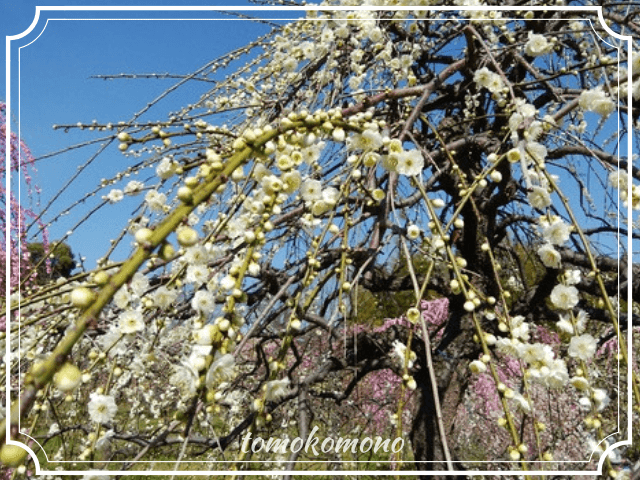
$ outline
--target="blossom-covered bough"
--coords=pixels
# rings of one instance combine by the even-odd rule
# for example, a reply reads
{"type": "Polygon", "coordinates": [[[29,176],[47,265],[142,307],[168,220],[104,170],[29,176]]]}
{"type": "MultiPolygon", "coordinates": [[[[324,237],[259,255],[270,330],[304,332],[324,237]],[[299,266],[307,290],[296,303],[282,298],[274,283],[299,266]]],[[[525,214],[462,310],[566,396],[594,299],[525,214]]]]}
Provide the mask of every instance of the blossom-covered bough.
{"type": "MultiPolygon", "coordinates": [[[[78,203],[95,201],[96,190],[103,197],[99,208],[114,208],[127,197],[145,194],[139,208],[95,269],[12,296],[12,342],[22,342],[12,370],[21,393],[10,414],[12,437],[46,450],[49,469],[72,459],[75,469],[127,470],[160,461],[178,469],[228,469],[496,470],[528,472],[595,469],[606,446],[629,437],[629,404],[637,422],[640,394],[637,368],[628,354],[629,298],[637,298],[640,282],[627,276],[627,236],[637,237],[637,228],[625,207],[640,208],[640,174],[634,166],[628,177],[626,139],[639,118],[626,96],[640,97],[640,59],[600,26],[597,10],[432,10],[422,2],[404,11],[375,3],[370,9],[336,8],[344,3],[308,11],[305,19],[275,25],[269,35],[205,66],[166,93],[190,81],[211,82],[211,90],[162,121],[147,121],[141,111],[133,122],[79,125],[106,136],[131,161],[127,170],[105,180],[78,203]],[[366,448],[366,439],[406,439],[402,450],[366,448]],[[325,448],[324,438],[362,440],[344,449],[325,448]],[[294,448],[296,437],[308,442],[317,425],[317,449],[294,448]],[[133,242],[132,254],[124,261],[112,259],[118,246],[133,242]],[[291,446],[270,452],[267,437],[289,442],[291,446]]],[[[611,6],[601,12],[611,29],[637,36],[634,7],[611,6]]],[[[604,461],[604,474],[623,475],[638,461],[637,444],[623,446],[604,461]]],[[[18,447],[4,446],[1,460],[16,467],[25,461],[18,447]]]]}

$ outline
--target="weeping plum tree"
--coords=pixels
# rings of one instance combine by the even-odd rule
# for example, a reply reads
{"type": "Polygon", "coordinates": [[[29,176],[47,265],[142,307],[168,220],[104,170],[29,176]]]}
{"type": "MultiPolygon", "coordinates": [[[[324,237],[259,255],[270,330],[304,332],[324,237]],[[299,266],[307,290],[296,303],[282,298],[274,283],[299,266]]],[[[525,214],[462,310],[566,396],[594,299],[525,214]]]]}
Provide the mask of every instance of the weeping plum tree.
{"type": "MultiPolygon", "coordinates": [[[[19,357],[12,358],[12,381],[20,389],[11,411],[11,437],[30,443],[50,469],[67,460],[78,470],[148,468],[158,459],[187,470],[197,460],[216,470],[284,469],[469,470],[523,471],[594,470],[606,446],[630,437],[629,420],[638,421],[640,394],[637,366],[626,352],[638,296],[638,268],[628,279],[628,237],[638,238],[638,228],[626,208],[640,209],[640,172],[631,166],[626,144],[639,115],[627,99],[640,97],[640,62],[611,31],[638,38],[637,7],[614,4],[602,10],[606,31],[595,10],[452,10],[332,9],[352,2],[328,2],[324,10],[308,10],[303,20],[271,24],[271,33],[205,65],[166,93],[193,82],[211,82],[208,92],[161,120],[79,125],[108,139],[130,164],[79,201],[101,200],[96,216],[132,195],[141,200],[135,218],[110,236],[113,245],[92,270],[16,293],[11,309],[13,329],[21,328],[19,357]],[[133,245],[126,261],[112,258],[117,245],[133,245]],[[391,319],[383,308],[386,298],[403,307],[391,319]]],[[[623,478],[639,459],[637,438],[605,458],[603,473],[623,478]]],[[[19,447],[6,445],[1,459],[12,466],[28,461],[19,447]]]]}

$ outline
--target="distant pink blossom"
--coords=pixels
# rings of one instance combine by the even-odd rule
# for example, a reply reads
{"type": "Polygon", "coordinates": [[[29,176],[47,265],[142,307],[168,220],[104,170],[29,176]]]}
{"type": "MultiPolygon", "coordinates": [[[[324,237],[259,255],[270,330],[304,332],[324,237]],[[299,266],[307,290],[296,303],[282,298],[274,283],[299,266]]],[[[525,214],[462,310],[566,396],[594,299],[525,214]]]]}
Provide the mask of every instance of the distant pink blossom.
{"type": "MultiPolygon", "coordinates": [[[[34,220],[37,216],[33,210],[21,204],[14,188],[7,197],[5,178],[7,174],[6,156],[7,148],[9,149],[9,170],[17,175],[13,178],[21,177],[27,187],[26,197],[32,198],[41,191],[34,184],[31,172],[35,171],[34,164],[34,158],[26,144],[12,131],[7,146],[7,130],[6,105],[0,101],[0,200],[4,205],[9,204],[9,217],[5,208],[0,208],[0,229],[3,239],[0,243],[0,271],[6,272],[10,266],[10,287],[17,287],[22,282],[30,267],[27,247],[26,228],[30,219],[34,220]],[[10,265],[6,265],[6,246],[5,241],[7,230],[9,230],[10,265]]],[[[41,228],[45,251],[48,247],[48,241],[46,229],[41,228]]],[[[4,292],[5,286],[5,274],[0,279],[0,290],[4,292]]],[[[36,279],[33,275],[26,283],[31,283],[36,279]]],[[[41,221],[37,223],[42,227],[41,221]]]]}

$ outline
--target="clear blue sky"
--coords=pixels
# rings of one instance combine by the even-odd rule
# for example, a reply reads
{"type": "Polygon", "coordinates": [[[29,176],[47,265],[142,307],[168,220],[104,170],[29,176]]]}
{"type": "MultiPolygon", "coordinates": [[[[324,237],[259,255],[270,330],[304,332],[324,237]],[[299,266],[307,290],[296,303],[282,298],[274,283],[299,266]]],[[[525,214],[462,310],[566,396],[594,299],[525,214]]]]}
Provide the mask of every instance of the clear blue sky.
{"type": "MultiPolygon", "coordinates": [[[[36,157],[100,136],[105,133],[53,130],[51,125],[85,123],[96,120],[102,123],[128,120],[151,100],[178,81],[174,79],[154,80],[102,80],[89,78],[97,74],[140,73],[164,73],[189,74],[217,56],[240,46],[268,31],[269,27],[242,21],[181,20],[177,22],[158,18],[234,18],[215,12],[173,12],[49,12],[41,12],[39,23],[26,37],[12,43],[12,117],[17,120],[20,107],[20,134],[36,157]],[[106,20],[137,17],[141,20],[106,20]],[[103,18],[99,20],[78,20],[82,18],[103,18]]],[[[109,248],[109,239],[116,235],[141,198],[137,197],[110,207],[108,212],[75,231],[70,243],[75,253],[88,257],[86,267],[93,268],[96,260],[109,248]]],[[[73,173],[98,147],[94,146],[38,162],[36,180],[42,190],[41,205],[45,205],[73,173]]],[[[94,188],[101,178],[115,174],[131,161],[122,156],[113,145],[88,168],[70,190],[52,205],[51,213],[58,213],[77,199],[79,191],[94,188]]],[[[3,36],[20,34],[30,26],[35,17],[35,0],[0,0],[0,29],[3,36]]],[[[195,100],[206,90],[206,84],[193,82],[156,106],[143,119],[156,120],[165,119],[167,113],[195,100]]],[[[60,238],[90,207],[81,206],[52,225],[49,236],[53,239],[60,238]]],[[[135,1],[116,4],[160,6],[181,4],[175,1],[135,1]]],[[[114,5],[110,2],[71,1],[46,3],[50,5],[114,5]]],[[[219,3],[226,6],[256,5],[237,0],[219,3]]],[[[182,5],[205,6],[211,1],[190,0],[182,5]]],[[[274,12],[243,12],[250,15],[274,16],[274,12]]],[[[277,16],[299,17],[299,11],[277,16]]],[[[6,98],[5,76],[0,98],[6,98]]]]}

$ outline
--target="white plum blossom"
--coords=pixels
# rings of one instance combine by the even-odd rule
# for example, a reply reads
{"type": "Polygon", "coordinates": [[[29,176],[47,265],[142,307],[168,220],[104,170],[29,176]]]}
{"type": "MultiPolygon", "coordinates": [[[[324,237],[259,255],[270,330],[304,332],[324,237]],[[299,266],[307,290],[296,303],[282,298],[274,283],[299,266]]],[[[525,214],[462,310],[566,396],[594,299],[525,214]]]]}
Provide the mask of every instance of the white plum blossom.
{"type": "Polygon", "coordinates": [[[196,285],[200,285],[207,282],[209,274],[209,269],[204,265],[198,264],[193,265],[189,265],[186,272],[185,281],[196,285]]]}
{"type": "Polygon", "coordinates": [[[122,286],[116,293],[113,298],[113,302],[119,309],[123,309],[127,307],[131,300],[132,296],[130,290],[126,286],[122,286]]]}
{"type": "Polygon", "coordinates": [[[322,199],[325,203],[331,207],[335,206],[338,201],[340,193],[336,188],[332,187],[326,187],[322,192],[322,199]]]}
{"type": "Polygon", "coordinates": [[[188,364],[183,364],[174,366],[174,372],[169,379],[169,384],[177,388],[180,394],[183,399],[188,399],[195,394],[199,385],[199,376],[197,371],[188,364]]]}
{"type": "Polygon", "coordinates": [[[144,183],[143,183],[139,181],[131,180],[124,188],[124,194],[134,196],[138,194],[142,191],[144,187],[144,183]]]}
{"type": "Polygon", "coordinates": [[[486,88],[492,93],[497,93],[501,91],[504,86],[504,84],[500,75],[491,71],[487,67],[483,67],[475,72],[474,77],[475,83],[482,87],[486,88]]]}
{"type": "Polygon", "coordinates": [[[569,378],[567,366],[563,359],[554,359],[548,366],[548,372],[544,369],[543,383],[550,388],[563,388],[569,383],[569,378]]]}
{"type": "Polygon", "coordinates": [[[530,31],[527,43],[525,45],[525,53],[530,56],[539,56],[547,53],[551,51],[554,46],[548,42],[547,38],[543,35],[534,33],[530,31]]]}
{"type": "Polygon", "coordinates": [[[511,325],[511,333],[513,337],[521,340],[526,341],[529,339],[529,323],[525,322],[523,316],[518,315],[518,316],[511,317],[510,327],[511,325]]]}
{"type": "Polygon", "coordinates": [[[201,346],[205,346],[212,345],[214,339],[215,329],[213,325],[209,324],[202,328],[198,329],[193,332],[193,338],[196,345],[201,346]]]}
{"type": "Polygon", "coordinates": [[[561,315],[559,316],[560,320],[556,322],[556,325],[558,329],[562,332],[570,334],[574,334],[574,327],[572,323],[569,315],[561,315]]]}
{"type": "Polygon", "coordinates": [[[424,160],[421,153],[415,149],[405,151],[397,155],[397,163],[395,168],[398,173],[402,175],[410,176],[419,175],[424,167],[424,160]]]}
{"type": "Polygon", "coordinates": [[[314,202],[322,198],[322,185],[320,181],[312,179],[307,179],[302,185],[300,192],[303,199],[307,202],[314,202]]]}
{"type": "Polygon", "coordinates": [[[280,380],[274,380],[270,381],[265,384],[265,399],[268,401],[276,401],[278,400],[287,394],[290,381],[288,378],[285,378],[280,380]]]}
{"type": "Polygon", "coordinates": [[[325,201],[321,199],[313,203],[312,208],[312,214],[315,216],[320,216],[329,210],[330,210],[330,205],[325,201]]]}
{"type": "Polygon", "coordinates": [[[214,388],[219,384],[233,379],[235,372],[235,357],[231,354],[223,354],[217,353],[215,358],[208,370],[205,380],[207,387],[214,388]]]}
{"type": "Polygon", "coordinates": [[[221,279],[220,283],[220,287],[222,291],[228,291],[234,288],[236,283],[236,279],[233,277],[229,275],[226,276],[221,279]]]}
{"type": "Polygon", "coordinates": [[[206,368],[206,357],[210,354],[211,350],[211,345],[193,345],[191,353],[187,359],[185,363],[198,372],[206,368]]]}
{"type": "Polygon", "coordinates": [[[382,156],[382,167],[387,170],[391,172],[395,172],[397,167],[400,153],[396,152],[391,152],[387,155],[382,156]]]}
{"type": "Polygon", "coordinates": [[[583,310],[580,310],[576,316],[575,321],[575,328],[577,333],[580,334],[584,332],[586,328],[588,320],[589,320],[589,316],[587,312],[583,310]]]}
{"type": "MultiPolygon", "coordinates": [[[[406,345],[396,339],[393,344],[393,351],[396,356],[400,361],[402,366],[404,365],[406,353],[406,345]]],[[[407,368],[411,369],[417,357],[416,352],[410,351],[408,358],[407,368]]]]}
{"type": "Polygon", "coordinates": [[[198,290],[195,294],[192,300],[191,305],[193,309],[202,314],[205,315],[212,313],[215,307],[215,299],[212,293],[206,290],[198,290]]]}
{"type": "Polygon", "coordinates": [[[261,185],[267,195],[272,195],[276,194],[281,191],[283,187],[283,183],[277,176],[273,175],[267,175],[262,178],[261,185]]]}
{"type": "Polygon", "coordinates": [[[529,402],[523,395],[519,393],[515,393],[512,399],[520,409],[527,413],[531,412],[531,406],[529,402]]]}
{"type": "Polygon", "coordinates": [[[570,381],[573,387],[580,391],[584,391],[589,387],[589,383],[587,379],[585,377],[581,376],[573,376],[570,381]]]}
{"type": "Polygon", "coordinates": [[[210,250],[206,246],[202,245],[195,245],[185,249],[185,253],[183,257],[186,263],[192,265],[203,265],[207,263],[210,258],[210,250]]]}
{"type": "Polygon", "coordinates": [[[358,150],[367,151],[371,151],[375,150],[379,148],[383,145],[383,141],[382,137],[379,132],[370,129],[366,129],[360,134],[356,134],[352,135],[349,139],[349,144],[350,148],[358,150]]]}
{"type": "Polygon", "coordinates": [[[161,161],[156,168],[156,173],[158,177],[164,180],[170,178],[175,172],[173,161],[168,157],[164,157],[161,161]]]}
{"type": "Polygon", "coordinates": [[[574,286],[569,286],[561,284],[557,284],[553,289],[550,296],[551,301],[557,309],[567,310],[571,309],[577,305],[579,300],[578,291],[574,286]]]}
{"type": "Polygon", "coordinates": [[[264,177],[271,174],[270,170],[268,170],[266,166],[261,163],[256,163],[254,167],[253,174],[252,174],[255,179],[259,182],[261,182],[264,177]]]}
{"type": "Polygon", "coordinates": [[[576,285],[580,283],[581,279],[581,271],[577,269],[574,269],[570,270],[566,270],[564,273],[564,283],[568,285],[576,285]]]}
{"type": "Polygon", "coordinates": [[[604,117],[606,117],[615,110],[615,104],[609,96],[608,97],[601,87],[590,90],[583,90],[579,98],[579,106],[585,110],[595,112],[604,117]]]}
{"type": "Polygon", "coordinates": [[[163,211],[167,198],[165,194],[161,193],[156,190],[150,190],[145,196],[145,201],[151,211],[163,211]]]}
{"type": "Polygon", "coordinates": [[[529,141],[524,144],[525,157],[528,163],[533,163],[542,165],[547,155],[547,151],[546,147],[542,144],[534,141],[529,141]]]}
{"type": "Polygon", "coordinates": [[[142,312],[138,310],[126,310],[119,316],[118,321],[118,325],[119,331],[123,334],[134,334],[140,331],[144,330],[145,326],[143,318],[142,312]]]}
{"type": "Polygon", "coordinates": [[[112,204],[118,203],[120,201],[124,198],[124,194],[122,190],[118,189],[112,189],[109,193],[105,198],[112,204]]]}
{"type": "MultiPolygon", "coordinates": [[[[522,128],[527,128],[532,121],[538,110],[532,105],[528,103],[523,99],[516,99],[516,108],[509,119],[509,127],[511,132],[515,134],[522,128]]],[[[515,138],[517,141],[517,136],[515,138]]]]}
{"type": "Polygon", "coordinates": [[[128,342],[127,336],[120,332],[119,328],[115,325],[112,325],[107,332],[107,333],[98,337],[97,342],[100,347],[103,351],[108,351],[109,357],[119,356],[124,354],[127,352],[128,342]]]}
{"type": "Polygon", "coordinates": [[[531,367],[529,370],[529,377],[531,380],[551,388],[563,388],[568,384],[569,380],[568,370],[565,362],[561,359],[554,359],[541,366],[537,367],[531,367]]]}
{"type": "Polygon", "coordinates": [[[545,241],[553,245],[562,245],[570,238],[571,228],[570,226],[560,219],[558,219],[553,222],[545,227],[543,229],[542,233],[545,241]]]}
{"type": "Polygon", "coordinates": [[[539,186],[533,186],[527,196],[530,204],[535,208],[541,210],[551,205],[551,199],[547,189],[539,186]]]}
{"type": "Polygon", "coordinates": [[[608,183],[610,187],[618,188],[622,192],[627,190],[628,180],[628,175],[626,171],[619,169],[621,170],[615,170],[610,173],[608,179],[608,183]]]}
{"type": "Polygon", "coordinates": [[[594,337],[589,334],[584,334],[582,335],[572,337],[570,343],[568,350],[568,353],[570,357],[585,361],[588,361],[592,359],[595,353],[597,345],[594,337]]]}
{"type": "Polygon", "coordinates": [[[554,354],[551,346],[539,343],[532,344],[526,343],[522,343],[517,347],[518,356],[524,361],[529,364],[533,364],[539,362],[543,364],[550,364],[554,358],[554,354]]]}
{"type": "Polygon", "coordinates": [[[632,74],[636,74],[640,73],[640,53],[636,51],[633,51],[632,54],[631,66],[632,74]]]}
{"type": "Polygon", "coordinates": [[[290,194],[297,190],[300,186],[302,182],[301,179],[301,173],[297,170],[293,170],[284,174],[282,178],[283,185],[281,190],[285,193],[290,194]]]}
{"type": "Polygon", "coordinates": [[[544,265],[548,268],[559,268],[561,264],[561,256],[559,252],[549,243],[544,243],[537,251],[538,255],[544,265]]]}
{"type": "Polygon", "coordinates": [[[504,338],[499,338],[496,342],[495,346],[498,351],[505,355],[514,356],[514,357],[518,355],[519,345],[522,343],[517,339],[515,339],[503,337],[504,338]]]}
{"type": "Polygon", "coordinates": [[[90,400],[88,404],[88,410],[91,420],[96,423],[103,424],[111,422],[114,418],[117,412],[117,406],[113,397],[109,395],[104,395],[93,392],[90,395],[90,400]]]}
{"type": "Polygon", "coordinates": [[[147,277],[143,274],[139,272],[135,273],[130,282],[130,288],[133,293],[139,297],[143,295],[147,291],[149,287],[149,281],[147,277]]]}
{"type": "Polygon", "coordinates": [[[610,402],[610,398],[605,389],[592,389],[592,397],[596,407],[598,411],[602,411],[610,402]]]}

